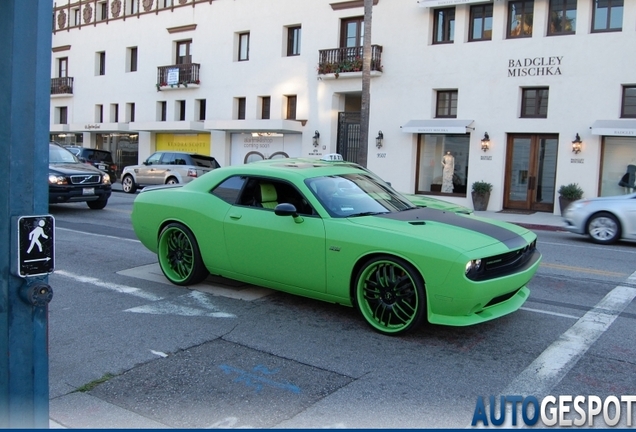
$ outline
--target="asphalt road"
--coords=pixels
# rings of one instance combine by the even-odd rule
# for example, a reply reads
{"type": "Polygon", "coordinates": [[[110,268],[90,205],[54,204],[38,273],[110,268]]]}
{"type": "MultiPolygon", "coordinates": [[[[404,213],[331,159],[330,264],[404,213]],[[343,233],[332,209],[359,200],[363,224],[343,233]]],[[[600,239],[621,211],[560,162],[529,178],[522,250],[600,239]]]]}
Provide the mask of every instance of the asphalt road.
{"type": "MultiPolygon", "coordinates": [[[[537,231],[544,261],[530,285],[531,295],[521,311],[478,326],[459,328],[427,325],[404,337],[387,337],[372,331],[354,309],[212,278],[190,289],[170,285],[162,276],[154,256],[137,241],[128,221],[134,196],[117,193],[103,211],[91,211],[83,204],[51,206],[50,212],[56,219],[56,271],[48,278],[55,294],[49,308],[50,416],[56,426],[76,428],[130,427],[175,428],[246,427],[306,428],[470,428],[478,398],[505,395],[596,395],[602,397],[636,394],[636,301],[636,243],[602,247],[565,232],[537,231]]],[[[254,251],[253,260],[267,251],[254,251]]]]}

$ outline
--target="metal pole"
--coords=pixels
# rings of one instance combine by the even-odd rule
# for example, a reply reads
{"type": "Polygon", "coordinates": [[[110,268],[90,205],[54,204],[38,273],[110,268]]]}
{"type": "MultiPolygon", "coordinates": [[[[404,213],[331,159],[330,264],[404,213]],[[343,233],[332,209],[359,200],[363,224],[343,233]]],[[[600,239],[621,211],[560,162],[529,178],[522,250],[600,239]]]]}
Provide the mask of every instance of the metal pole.
{"type": "MultiPolygon", "coordinates": [[[[0,57],[4,61],[0,71],[0,163],[2,182],[0,189],[0,428],[48,428],[49,422],[48,402],[49,398],[47,330],[47,306],[34,306],[21,299],[20,292],[32,281],[15,275],[17,249],[14,219],[24,215],[43,214],[48,212],[48,146],[51,58],[52,0],[0,0],[0,57]]],[[[37,281],[46,283],[48,278],[44,276],[37,281]]]]}

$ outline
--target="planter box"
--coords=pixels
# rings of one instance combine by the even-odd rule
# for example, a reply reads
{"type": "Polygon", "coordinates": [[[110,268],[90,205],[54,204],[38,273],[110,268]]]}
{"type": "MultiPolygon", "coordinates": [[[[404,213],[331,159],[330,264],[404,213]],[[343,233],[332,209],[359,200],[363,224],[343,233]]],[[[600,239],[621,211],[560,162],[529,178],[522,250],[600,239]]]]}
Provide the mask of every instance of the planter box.
{"type": "Polygon", "coordinates": [[[490,193],[482,194],[478,194],[474,192],[471,193],[472,197],[473,205],[475,211],[483,211],[487,210],[489,199],[490,193]]]}

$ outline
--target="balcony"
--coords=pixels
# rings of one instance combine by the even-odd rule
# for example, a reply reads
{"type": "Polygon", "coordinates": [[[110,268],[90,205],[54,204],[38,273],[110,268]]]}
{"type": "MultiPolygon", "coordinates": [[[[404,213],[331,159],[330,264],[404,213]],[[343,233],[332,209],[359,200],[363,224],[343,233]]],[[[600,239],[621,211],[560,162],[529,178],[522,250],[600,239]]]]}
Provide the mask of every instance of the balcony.
{"type": "MultiPolygon", "coordinates": [[[[325,75],[333,74],[336,79],[343,73],[362,72],[363,47],[346,47],[340,48],[321,50],[319,52],[318,75],[325,75]]],[[[371,72],[381,73],[382,69],[381,58],[382,46],[376,45],[371,45],[371,72]]]]}
{"type": "Polygon", "coordinates": [[[198,88],[200,83],[199,76],[200,64],[194,63],[190,63],[186,64],[180,64],[158,67],[157,76],[157,81],[156,86],[158,91],[169,89],[188,88],[198,88]]]}
{"type": "Polygon", "coordinates": [[[73,77],[60,77],[56,78],[51,78],[51,95],[60,95],[64,96],[73,94],[73,77]]]}

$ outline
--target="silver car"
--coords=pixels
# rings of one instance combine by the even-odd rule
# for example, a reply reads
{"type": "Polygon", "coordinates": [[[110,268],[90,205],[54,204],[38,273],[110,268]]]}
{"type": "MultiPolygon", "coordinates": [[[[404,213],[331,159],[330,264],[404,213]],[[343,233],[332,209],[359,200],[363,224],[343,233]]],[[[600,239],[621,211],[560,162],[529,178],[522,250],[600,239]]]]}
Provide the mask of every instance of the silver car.
{"type": "Polygon", "coordinates": [[[578,200],[567,207],[563,216],[565,223],[565,228],[570,232],[589,236],[593,242],[603,244],[611,244],[620,239],[629,240],[636,240],[636,192],[626,195],[612,196],[578,200]]]}
{"type": "Polygon", "coordinates": [[[125,167],[121,175],[122,191],[129,193],[133,193],[139,188],[152,185],[175,184],[184,184],[212,170],[221,167],[213,157],[192,153],[172,151],[158,151],[151,155],[143,164],[125,167]]]}

